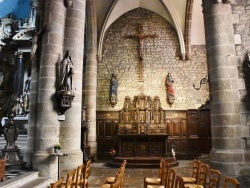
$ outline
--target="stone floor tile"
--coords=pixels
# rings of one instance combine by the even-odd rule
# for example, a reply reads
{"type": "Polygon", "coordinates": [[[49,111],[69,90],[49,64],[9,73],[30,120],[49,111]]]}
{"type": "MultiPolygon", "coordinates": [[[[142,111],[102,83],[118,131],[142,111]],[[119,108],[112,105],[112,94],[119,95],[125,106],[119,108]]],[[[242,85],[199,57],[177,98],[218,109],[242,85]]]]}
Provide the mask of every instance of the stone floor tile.
{"type": "MultiPolygon", "coordinates": [[[[124,182],[124,188],[143,188],[144,177],[158,177],[159,169],[157,168],[127,168],[125,169],[124,182]]],[[[119,168],[109,167],[104,163],[93,162],[91,165],[91,173],[89,179],[89,188],[98,188],[103,184],[104,184],[106,177],[115,176],[115,175],[119,168]]],[[[192,165],[193,161],[191,160],[182,160],[184,161],[179,161],[179,166],[175,168],[177,172],[184,176],[184,175],[187,176],[192,175],[192,165]]]]}

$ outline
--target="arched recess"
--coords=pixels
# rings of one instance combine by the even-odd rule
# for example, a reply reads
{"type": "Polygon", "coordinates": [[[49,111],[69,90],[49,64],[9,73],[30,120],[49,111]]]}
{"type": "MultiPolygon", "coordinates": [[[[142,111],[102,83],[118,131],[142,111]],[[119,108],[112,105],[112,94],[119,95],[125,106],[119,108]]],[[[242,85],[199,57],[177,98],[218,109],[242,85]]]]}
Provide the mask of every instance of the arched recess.
{"type": "Polygon", "coordinates": [[[176,30],[179,42],[180,43],[181,59],[184,60],[186,55],[185,44],[182,30],[179,22],[174,10],[171,5],[169,1],[170,0],[162,0],[151,2],[153,1],[143,0],[128,0],[124,1],[114,0],[107,14],[100,33],[98,48],[98,55],[97,53],[98,61],[101,62],[102,60],[102,49],[104,36],[106,31],[111,24],[119,17],[125,13],[133,9],[141,7],[152,11],[155,12],[163,17],[169,21],[173,26],[176,30]],[[155,9],[154,9],[157,5],[159,6],[155,9]],[[163,16],[163,12],[165,13],[163,16]]]}

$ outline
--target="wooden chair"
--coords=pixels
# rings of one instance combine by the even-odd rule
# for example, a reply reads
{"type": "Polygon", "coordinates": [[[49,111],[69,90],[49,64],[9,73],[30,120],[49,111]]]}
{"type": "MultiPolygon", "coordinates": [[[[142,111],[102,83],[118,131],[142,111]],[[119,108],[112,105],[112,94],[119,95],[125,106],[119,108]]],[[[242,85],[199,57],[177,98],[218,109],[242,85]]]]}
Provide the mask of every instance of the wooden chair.
{"type": "Polygon", "coordinates": [[[79,187],[83,187],[84,183],[84,179],[83,178],[85,165],[83,163],[82,165],[78,166],[76,172],[75,180],[74,184],[73,184],[75,188],[79,187]]]}
{"type": "Polygon", "coordinates": [[[86,162],[83,175],[83,186],[84,188],[88,188],[88,179],[90,175],[90,171],[91,159],[90,159],[86,162]]]}
{"type": "Polygon", "coordinates": [[[64,178],[63,177],[61,178],[57,181],[53,183],[52,182],[49,188],[63,188],[64,184],[63,183],[64,178]]]}
{"type": "Polygon", "coordinates": [[[193,163],[192,176],[193,177],[183,177],[184,183],[197,183],[198,175],[200,167],[201,163],[202,164],[200,160],[198,160],[194,159],[193,163]]]}
{"type": "Polygon", "coordinates": [[[178,175],[176,175],[174,188],[184,188],[184,180],[182,176],[178,175]]]}
{"type": "Polygon", "coordinates": [[[223,188],[230,188],[228,187],[233,188],[231,187],[235,188],[239,188],[240,187],[240,183],[235,179],[230,177],[225,177],[224,181],[223,188]]]}
{"type": "Polygon", "coordinates": [[[174,188],[174,184],[175,180],[176,172],[172,167],[171,169],[170,167],[169,172],[166,173],[167,175],[164,185],[147,185],[147,188],[174,188]]]}
{"type": "Polygon", "coordinates": [[[162,177],[164,176],[162,176],[164,168],[165,163],[165,159],[161,159],[160,161],[159,170],[159,177],[145,177],[144,180],[144,188],[148,187],[146,186],[149,185],[160,185],[164,182],[162,182],[162,177]]]}
{"type": "MultiPolygon", "coordinates": [[[[115,174],[120,173],[122,174],[121,181],[121,186],[122,188],[124,184],[124,180],[125,168],[127,162],[128,161],[124,160],[119,169],[117,173],[115,174]]],[[[105,183],[108,184],[113,184],[116,180],[116,176],[114,177],[107,177],[105,183]]]]}
{"type": "Polygon", "coordinates": [[[219,186],[222,174],[217,170],[212,169],[210,170],[209,179],[209,188],[219,188],[219,186]]]}
{"type": "Polygon", "coordinates": [[[121,188],[122,184],[122,173],[117,173],[115,177],[115,182],[110,184],[108,184],[106,183],[101,186],[101,188],[121,188]]]}
{"type": "Polygon", "coordinates": [[[75,179],[76,169],[75,169],[71,171],[67,174],[67,176],[65,184],[65,188],[70,188],[74,186],[75,179]]]}
{"type": "Polygon", "coordinates": [[[5,169],[6,163],[5,165],[6,161],[5,159],[0,159],[0,177],[1,183],[5,177],[5,171],[6,167],[5,169]]]}
{"type": "Polygon", "coordinates": [[[199,171],[198,176],[197,183],[185,183],[184,181],[184,187],[187,188],[198,188],[196,187],[205,188],[206,186],[206,181],[209,168],[210,167],[206,164],[202,163],[199,171]]]}

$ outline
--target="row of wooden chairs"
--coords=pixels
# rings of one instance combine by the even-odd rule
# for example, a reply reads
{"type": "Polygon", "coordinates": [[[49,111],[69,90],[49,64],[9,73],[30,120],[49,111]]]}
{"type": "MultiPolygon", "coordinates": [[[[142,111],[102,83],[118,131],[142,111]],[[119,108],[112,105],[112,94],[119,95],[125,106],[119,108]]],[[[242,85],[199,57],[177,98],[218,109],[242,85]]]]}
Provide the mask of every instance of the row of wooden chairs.
{"type": "MultiPolygon", "coordinates": [[[[208,185],[209,188],[219,188],[222,175],[220,171],[213,169],[210,168],[207,164],[203,163],[199,160],[194,159],[193,164],[192,177],[183,177],[184,185],[185,188],[193,188],[199,185],[199,187],[204,188],[208,185]],[[207,181],[207,175],[209,180],[207,181]]],[[[239,183],[236,179],[229,177],[225,177],[224,180],[223,184],[223,188],[226,188],[230,186],[230,187],[239,188],[239,183]]]]}
{"type": "Polygon", "coordinates": [[[91,159],[84,164],[84,163],[77,167],[77,169],[75,169],[71,170],[67,175],[66,180],[64,183],[64,178],[62,177],[57,181],[51,184],[49,188],[88,188],[88,179],[90,175],[90,169],[91,159]]]}
{"type": "MultiPolygon", "coordinates": [[[[144,180],[144,188],[206,188],[207,182],[207,175],[209,176],[208,187],[211,188],[219,188],[221,177],[222,175],[218,170],[210,169],[208,165],[203,163],[198,160],[194,160],[193,165],[192,177],[183,177],[179,174],[177,174],[175,170],[171,166],[171,164],[167,163],[163,158],[160,162],[159,173],[159,177],[155,178],[145,177],[144,180]]],[[[227,188],[230,187],[239,188],[239,183],[236,179],[229,177],[225,177],[224,181],[223,188],[227,188]]]]}
{"type": "Polygon", "coordinates": [[[124,160],[117,172],[115,176],[113,177],[107,177],[104,184],[100,187],[103,188],[122,188],[124,185],[124,181],[125,167],[127,162],[128,161],[124,160]]]}

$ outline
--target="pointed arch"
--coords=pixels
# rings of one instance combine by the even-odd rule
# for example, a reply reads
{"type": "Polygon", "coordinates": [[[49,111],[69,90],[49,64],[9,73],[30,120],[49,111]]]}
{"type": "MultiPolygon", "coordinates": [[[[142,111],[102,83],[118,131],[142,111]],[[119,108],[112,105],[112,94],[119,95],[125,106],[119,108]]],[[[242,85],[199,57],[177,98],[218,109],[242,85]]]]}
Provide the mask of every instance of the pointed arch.
{"type": "MultiPolygon", "coordinates": [[[[115,9],[115,8],[119,1],[120,0],[114,0],[110,7],[105,19],[104,24],[103,22],[102,28],[99,39],[98,50],[97,58],[100,63],[102,60],[102,49],[104,36],[105,32],[107,29],[111,24],[114,21],[120,16],[126,12],[135,8],[141,7],[141,6],[138,0],[137,2],[139,3],[134,3],[133,6],[123,6],[123,13],[122,11],[118,12],[116,12],[116,17],[111,16],[113,12],[117,11],[115,9]]],[[[168,12],[167,12],[170,17],[171,21],[177,32],[177,34],[180,46],[181,55],[181,59],[184,60],[186,55],[185,44],[182,30],[179,22],[174,10],[169,1],[170,0],[159,0],[159,2],[161,2],[163,6],[168,12]]],[[[135,2],[136,1],[132,0],[133,1],[135,2]]]]}

